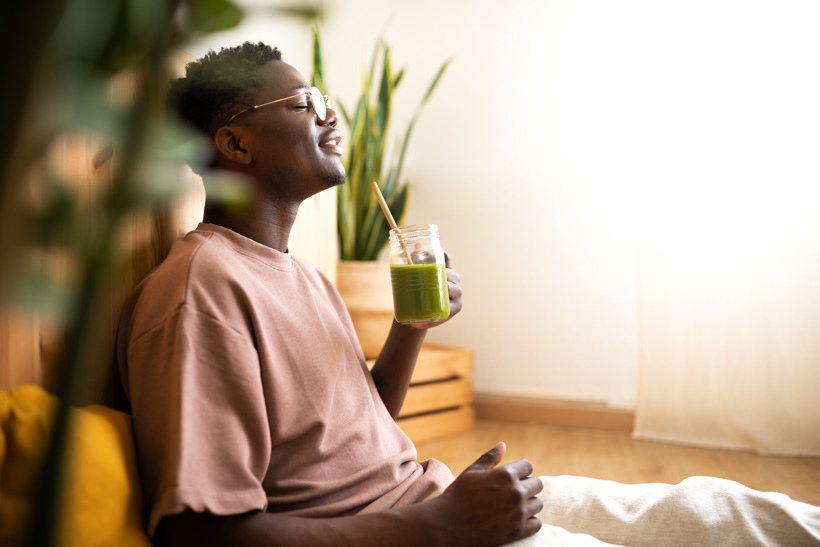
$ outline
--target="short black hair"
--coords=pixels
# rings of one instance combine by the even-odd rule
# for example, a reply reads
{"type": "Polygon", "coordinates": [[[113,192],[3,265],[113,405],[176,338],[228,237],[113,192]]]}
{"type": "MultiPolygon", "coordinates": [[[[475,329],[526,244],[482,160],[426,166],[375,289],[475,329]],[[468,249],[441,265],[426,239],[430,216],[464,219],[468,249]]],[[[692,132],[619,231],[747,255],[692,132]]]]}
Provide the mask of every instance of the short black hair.
{"type": "Polygon", "coordinates": [[[257,75],[258,69],[272,60],[282,61],[282,56],[280,51],[261,42],[256,43],[246,42],[239,46],[221,49],[217,54],[212,49],[202,58],[187,65],[185,77],[174,80],[171,84],[169,95],[169,106],[185,121],[197,128],[212,139],[218,129],[224,125],[233,114],[251,106],[252,95],[261,88],[263,82],[257,75]]]}

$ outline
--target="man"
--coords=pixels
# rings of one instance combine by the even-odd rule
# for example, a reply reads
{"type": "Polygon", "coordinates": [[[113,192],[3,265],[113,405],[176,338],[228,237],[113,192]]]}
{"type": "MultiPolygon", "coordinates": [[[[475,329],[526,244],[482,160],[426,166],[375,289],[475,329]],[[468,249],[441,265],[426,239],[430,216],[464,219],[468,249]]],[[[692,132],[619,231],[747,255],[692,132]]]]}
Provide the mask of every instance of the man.
{"type": "MultiPolygon", "coordinates": [[[[288,253],[288,236],[302,200],[344,181],[337,115],[276,50],[260,44],[246,44],[209,55],[187,67],[187,75],[172,85],[172,99],[182,117],[201,130],[213,144],[213,158],[203,175],[206,181],[211,171],[231,172],[248,180],[253,198],[245,210],[207,206],[203,225],[176,242],[166,260],[139,285],[123,310],[116,350],[123,384],[131,404],[139,466],[148,508],[148,530],[158,545],[289,545],[424,546],[497,545],[524,538],[539,545],[604,545],[586,532],[605,541],[639,545],[796,545],[820,542],[820,510],[779,495],[758,493],[726,481],[697,477],[676,485],[624,485],[575,477],[532,478],[532,467],[525,459],[498,467],[506,448],[501,442],[456,478],[437,460],[416,463],[416,450],[395,424],[426,329],[436,324],[402,326],[395,322],[371,374],[368,370],[344,305],[334,287],[316,269],[288,253]]],[[[447,265],[452,317],[462,309],[459,276],[447,265]]]]}
{"type": "MultiPolygon", "coordinates": [[[[246,43],[189,65],[186,77],[174,83],[171,94],[182,116],[209,136],[215,150],[210,168],[237,174],[249,181],[253,197],[246,209],[209,207],[199,228],[175,244],[168,257],[136,290],[124,309],[118,343],[119,366],[132,408],[141,475],[149,508],[149,531],[159,544],[314,545],[493,545],[536,533],[541,483],[526,460],[493,469],[505,453],[503,444],[491,449],[457,480],[440,461],[417,463],[415,448],[395,424],[428,324],[404,326],[394,322],[383,351],[369,374],[344,305],[331,283],[314,268],[287,253],[289,233],[302,200],[345,181],[336,115],[274,48],[246,43]]],[[[461,290],[457,273],[448,267],[451,317],[461,310],[461,290]]]]}

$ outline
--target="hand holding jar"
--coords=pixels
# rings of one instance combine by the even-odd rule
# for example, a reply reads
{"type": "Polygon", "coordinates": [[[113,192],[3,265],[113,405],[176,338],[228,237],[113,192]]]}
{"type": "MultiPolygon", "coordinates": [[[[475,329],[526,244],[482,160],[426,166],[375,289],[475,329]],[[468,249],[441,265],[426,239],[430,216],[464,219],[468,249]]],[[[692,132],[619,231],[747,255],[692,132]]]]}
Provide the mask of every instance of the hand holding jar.
{"type": "Polygon", "coordinates": [[[417,225],[390,230],[390,266],[395,317],[397,322],[423,329],[433,327],[446,321],[461,310],[462,304],[461,299],[462,293],[459,274],[450,267],[450,259],[441,247],[437,225],[417,225]]]}

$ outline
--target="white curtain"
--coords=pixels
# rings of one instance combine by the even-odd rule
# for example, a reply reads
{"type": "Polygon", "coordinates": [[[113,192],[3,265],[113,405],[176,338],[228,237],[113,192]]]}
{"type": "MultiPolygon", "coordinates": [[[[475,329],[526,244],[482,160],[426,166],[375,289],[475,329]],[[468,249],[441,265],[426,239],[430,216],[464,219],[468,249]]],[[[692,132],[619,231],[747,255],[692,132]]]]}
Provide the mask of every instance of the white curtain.
{"type": "MultiPolygon", "coordinates": [[[[762,453],[820,455],[820,202],[816,172],[789,173],[784,168],[784,177],[719,181],[704,175],[705,183],[679,181],[653,193],[653,210],[643,215],[638,237],[638,270],[640,370],[636,431],[638,437],[724,447],[752,449],[762,453]]],[[[757,169],[761,162],[749,159],[757,169]]]]}
{"type": "Polygon", "coordinates": [[[820,91],[820,33],[820,4],[804,0],[753,3],[724,0],[681,4],[676,32],[658,33],[650,102],[655,122],[647,122],[641,161],[636,164],[637,280],[639,323],[639,381],[635,432],[638,437],[722,447],[750,449],[763,453],[820,455],[820,91]]]}

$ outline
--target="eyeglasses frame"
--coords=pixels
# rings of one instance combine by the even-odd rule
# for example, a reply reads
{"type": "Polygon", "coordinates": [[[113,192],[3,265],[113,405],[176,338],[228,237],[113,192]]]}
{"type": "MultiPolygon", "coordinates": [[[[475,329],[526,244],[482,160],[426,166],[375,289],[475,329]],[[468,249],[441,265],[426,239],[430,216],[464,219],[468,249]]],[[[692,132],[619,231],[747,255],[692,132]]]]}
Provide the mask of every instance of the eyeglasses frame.
{"type": "MultiPolygon", "coordinates": [[[[314,99],[313,90],[315,89],[319,96],[323,97],[326,110],[330,107],[329,95],[323,95],[319,89],[314,86],[312,86],[309,90],[295,95],[256,105],[240,111],[231,116],[223,126],[226,127],[236,118],[241,115],[262,107],[305,95],[309,96],[313,107],[318,117],[318,113],[314,99]]],[[[324,121],[328,117],[326,112],[324,117],[320,117],[320,121],[324,121]]]]}

